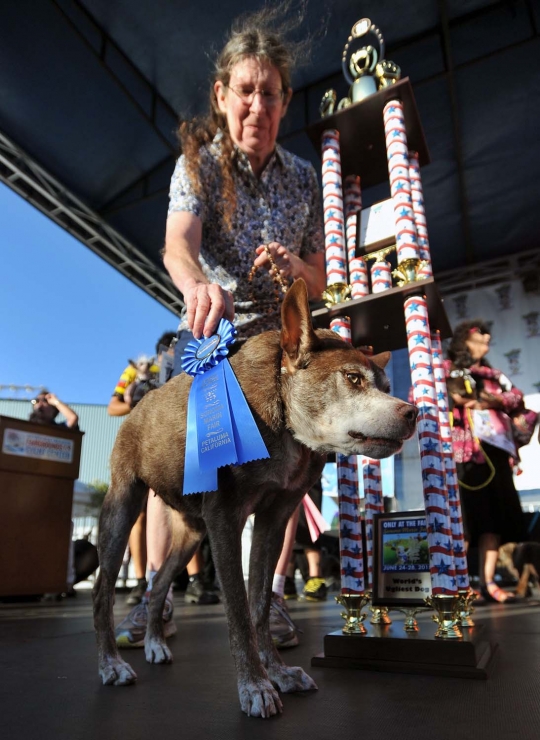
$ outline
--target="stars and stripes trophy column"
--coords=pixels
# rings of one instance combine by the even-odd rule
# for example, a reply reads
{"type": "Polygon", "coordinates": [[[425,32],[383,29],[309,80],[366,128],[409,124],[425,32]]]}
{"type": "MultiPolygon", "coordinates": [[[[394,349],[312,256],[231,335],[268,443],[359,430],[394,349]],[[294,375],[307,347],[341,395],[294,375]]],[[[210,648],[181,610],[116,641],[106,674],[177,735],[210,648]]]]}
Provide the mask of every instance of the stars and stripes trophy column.
{"type": "Polygon", "coordinates": [[[364,258],[356,257],[357,235],[357,226],[358,216],[362,209],[361,186],[360,176],[348,175],[345,179],[344,192],[346,227],[347,259],[348,263],[351,292],[351,299],[363,297],[369,294],[369,288],[367,266],[364,258]]]}
{"type": "MultiPolygon", "coordinates": [[[[364,573],[364,563],[357,462],[356,457],[337,454],[338,501],[340,533],[341,595],[336,599],[345,607],[343,632],[347,634],[364,634],[366,630],[362,623],[365,618],[362,610],[369,598],[365,588],[364,573]]],[[[340,153],[339,132],[331,129],[324,132],[322,139],[322,174],[327,288],[323,295],[328,305],[343,302],[350,296],[350,288],[348,284],[346,239],[340,153]]],[[[343,316],[332,321],[329,327],[347,341],[351,343],[351,323],[349,317],[343,316]]],[[[358,181],[349,181],[348,192],[348,204],[352,212],[360,194],[358,181]]]]}
{"type": "Polygon", "coordinates": [[[419,256],[422,263],[419,267],[417,274],[418,279],[432,277],[432,269],[426,218],[424,206],[423,194],[418,153],[414,151],[409,151],[409,176],[411,187],[412,204],[417,235],[419,256]]]}
{"type": "Polygon", "coordinates": [[[417,424],[429,551],[429,560],[432,589],[431,603],[437,613],[439,627],[436,637],[461,637],[457,613],[459,601],[453,551],[452,534],[446,487],[438,408],[435,387],[427,306],[425,296],[411,296],[405,300],[404,309],[414,400],[418,410],[417,424]]]}
{"type": "MultiPolygon", "coordinates": [[[[373,588],[373,561],[374,539],[374,515],[378,513],[384,513],[384,505],[381,467],[379,459],[362,458],[362,464],[364,495],[365,521],[365,538],[367,569],[367,580],[368,588],[371,592],[373,588]]],[[[388,607],[379,607],[371,606],[370,609],[372,613],[371,624],[391,624],[388,607]]]]}
{"type": "Polygon", "coordinates": [[[452,437],[449,410],[448,392],[446,384],[442,345],[439,330],[431,333],[432,357],[436,392],[438,405],[445,480],[448,495],[455,566],[460,602],[460,621],[462,627],[474,627],[474,622],[471,617],[473,610],[472,604],[476,596],[470,586],[461,506],[457,471],[453,451],[452,437]]]}
{"type": "MultiPolygon", "coordinates": [[[[364,259],[356,256],[357,250],[357,220],[362,204],[361,197],[360,178],[351,174],[345,178],[345,201],[347,252],[352,299],[369,295],[369,288],[366,263],[364,259]]],[[[381,469],[380,460],[364,458],[362,464],[365,516],[365,538],[367,574],[367,588],[371,593],[373,580],[373,515],[384,510],[381,469]]],[[[384,260],[377,260],[371,268],[372,292],[380,292],[392,288],[391,265],[384,260]]],[[[371,624],[390,624],[391,620],[386,607],[370,607],[372,613],[371,624]]]]}
{"type": "MultiPolygon", "coordinates": [[[[431,603],[435,611],[439,627],[436,637],[461,637],[458,614],[459,600],[455,568],[449,506],[442,446],[438,404],[435,389],[427,300],[419,286],[419,294],[406,298],[404,305],[406,329],[414,399],[419,412],[417,424],[427,529],[432,590],[431,603]]],[[[395,274],[403,285],[421,281],[430,272],[429,245],[425,225],[422,221],[417,174],[410,165],[403,106],[402,101],[396,98],[387,102],[383,111],[383,117],[390,186],[394,209],[397,262],[395,274]],[[418,244],[417,218],[423,230],[423,252],[428,259],[421,260],[418,244]],[[412,171],[416,179],[416,213],[410,176],[412,171]]]]}

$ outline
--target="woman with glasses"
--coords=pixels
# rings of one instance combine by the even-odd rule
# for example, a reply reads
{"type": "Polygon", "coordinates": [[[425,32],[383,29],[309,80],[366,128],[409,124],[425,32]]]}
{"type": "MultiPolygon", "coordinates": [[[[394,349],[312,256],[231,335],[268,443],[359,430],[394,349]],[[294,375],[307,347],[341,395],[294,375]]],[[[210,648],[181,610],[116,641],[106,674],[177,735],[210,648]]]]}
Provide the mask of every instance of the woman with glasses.
{"type": "MultiPolygon", "coordinates": [[[[182,353],[192,334],[197,338],[212,335],[222,316],[234,322],[241,338],[280,328],[281,288],[301,276],[305,281],[311,298],[318,299],[325,287],[324,246],[321,199],[314,167],[277,144],[278,129],[292,97],[291,74],[293,59],[302,47],[288,44],[273,28],[276,19],[282,20],[287,3],[263,10],[237,24],[217,60],[210,88],[210,110],[204,119],[181,123],[179,134],[183,151],[172,177],[163,262],[183,296],[186,307],[175,349],[175,373],[179,373],[182,353]]],[[[295,537],[296,520],[291,521],[274,585],[273,636],[279,648],[298,644],[297,632],[282,601],[286,571],[295,537]]],[[[169,550],[167,511],[159,496],[149,497],[147,514],[149,547],[161,551],[163,563],[169,550]]]]}
{"type": "Polygon", "coordinates": [[[292,97],[291,78],[292,49],[266,26],[264,11],[234,31],[218,59],[210,89],[210,112],[204,120],[184,123],[179,127],[182,150],[171,183],[169,214],[167,222],[164,262],[173,280],[184,296],[187,312],[181,328],[189,329],[197,337],[211,335],[221,316],[233,320],[241,335],[247,337],[279,326],[280,305],[276,297],[275,269],[285,283],[301,277],[306,281],[311,298],[319,299],[325,287],[324,248],[320,194],[314,169],[310,164],[282,148],[277,142],[278,129],[292,97]]]}
{"type": "Polygon", "coordinates": [[[481,320],[467,320],[456,326],[448,352],[449,359],[446,363],[447,383],[453,417],[453,447],[457,468],[467,545],[479,548],[480,578],[482,594],[487,600],[501,603],[513,601],[513,596],[496,585],[494,578],[500,545],[509,542],[521,542],[524,536],[524,525],[520,499],[513,483],[511,446],[508,413],[519,407],[524,396],[502,372],[493,368],[485,358],[489,350],[491,337],[487,326],[481,320]]]}

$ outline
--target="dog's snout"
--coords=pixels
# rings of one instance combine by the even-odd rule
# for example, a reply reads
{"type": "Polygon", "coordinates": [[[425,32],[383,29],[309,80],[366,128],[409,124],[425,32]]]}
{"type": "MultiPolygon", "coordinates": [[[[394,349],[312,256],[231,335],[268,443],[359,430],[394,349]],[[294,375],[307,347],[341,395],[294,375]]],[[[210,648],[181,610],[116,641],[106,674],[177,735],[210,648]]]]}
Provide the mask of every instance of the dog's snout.
{"type": "Polygon", "coordinates": [[[399,407],[398,411],[403,417],[407,421],[411,424],[415,424],[418,414],[418,410],[414,405],[408,404],[404,404],[399,407]]]}

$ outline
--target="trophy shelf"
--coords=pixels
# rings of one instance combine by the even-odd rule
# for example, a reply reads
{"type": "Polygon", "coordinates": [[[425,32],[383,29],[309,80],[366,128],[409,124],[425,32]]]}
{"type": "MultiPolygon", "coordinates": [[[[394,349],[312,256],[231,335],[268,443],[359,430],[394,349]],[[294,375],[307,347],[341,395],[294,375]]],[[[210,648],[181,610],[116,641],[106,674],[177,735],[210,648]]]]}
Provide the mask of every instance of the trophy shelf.
{"type": "Polygon", "coordinates": [[[404,78],[396,83],[380,90],[364,99],[326,117],[307,127],[307,133],[320,157],[322,133],[328,129],[338,129],[340,137],[342,177],[349,175],[360,175],[363,189],[388,180],[388,170],[383,119],[383,109],[388,101],[397,98],[403,102],[406,131],[409,149],[418,152],[420,167],[430,163],[430,158],[412,87],[408,78],[404,78]]]}
{"type": "Polygon", "coordinates": [[[470,630],[464,629],[462,639],[442,639],[434,637],[437,625],[431,622],[421,623],[421,633],[405,633],[402,621],[386,626],[366,624],[367,635],[344,635],[340,630],[327,634],[324,639],[324,652],[312,658],[311,665],[316,667],[357,669],[387,672],[430,675],[486,680],[491,674],[498,645],[490,641],[484,633],[483,625],[477,625],[470,630]]]}
{"type": "Polygon", "coordinates": [[[356,346],[372,346],[375,353],[400,349],[407,347],[406,329],[403,317],[403,301],[409,296],[421,293],[427,296],[430,325],[441,332],[441,340],[453,336],[444,305],[433,278],[427,279],[396,288],[392,288],[377,294],[370,293],[369,295],[312,311],[313,324],[317,328],[329,328],[331,320],[345,315],[351,318],[352,344],[356,346]]]}

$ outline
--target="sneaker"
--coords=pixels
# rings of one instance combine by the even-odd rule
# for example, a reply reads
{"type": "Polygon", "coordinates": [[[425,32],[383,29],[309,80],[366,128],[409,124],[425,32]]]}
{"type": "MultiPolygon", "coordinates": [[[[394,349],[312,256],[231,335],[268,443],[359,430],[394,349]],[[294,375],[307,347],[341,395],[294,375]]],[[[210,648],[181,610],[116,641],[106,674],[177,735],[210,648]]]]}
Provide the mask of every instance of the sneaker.
{"type": "Polygon", "coordinates": [[[284,598],[273,592],[272,594],[269,619],[270,631],[274,645],[279,649],[293,647],[299,644],[298,629],[288,613],[285,603],[284,598]]]}
{"type": "Polygon", "coordinates": [[[327,597],[328,588],[324,579],[319,577],[311,577],[306,583],[303,590],[303,596],[308,601],[316,602],[325,601],[327,597]]]}
{"type": "Polygon", "coordinates": [[[298,597],[294,578],[286,576],[285,580],[284,589],[284,600],[290,600],[297,599],[298,597]]]}
{"type": "Polygon", "coordinates": [[[132,606],[136,605],[140,603],[147,590],[148,586],[146,579],[142,578],[143,579],[139,579],[138,583],[131,591],[126,601],[127,604],[132,606]]]}
{"type": "Polygon", "coordinates": [[[214,591],[207,590],[200,578],[195,577],[194,580],[190,580],[185,592],[185,601],[190,604],[203,605],[217,604],[220,600],[218,594],[214,591]]]}
{"type": "MultiPolygon", "coordinates": [[[[123,648],[132,648],[143,647],[146,633],[148,618],[148,604],[147,600],[143,600],[140,604],[136,605],[118,626],[115,631],[115,637],[118,647],[123,648]]],[[[169,638],[176,633],[177,629],[176,625],[173,619],[173,604],[171,599],[167,597],[163,611],[164,633],[165,638],[169,638]]]]}

